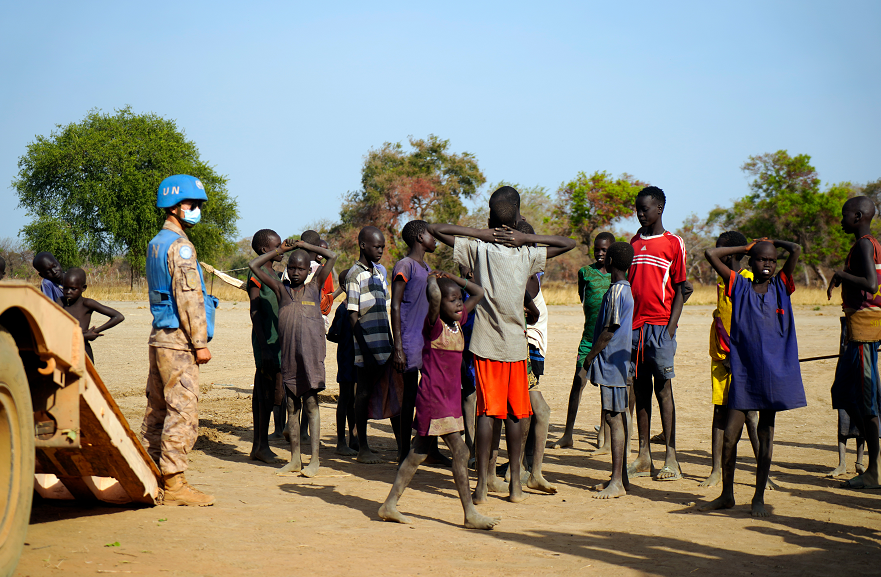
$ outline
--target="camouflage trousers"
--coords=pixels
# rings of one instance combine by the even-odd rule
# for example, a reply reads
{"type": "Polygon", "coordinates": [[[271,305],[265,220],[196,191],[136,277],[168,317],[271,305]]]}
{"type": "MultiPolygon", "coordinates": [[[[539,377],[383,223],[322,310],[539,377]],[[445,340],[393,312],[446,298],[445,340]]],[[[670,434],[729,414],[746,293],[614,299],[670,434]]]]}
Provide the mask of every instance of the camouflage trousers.
{"type": "Polygon", "coordinates": [[[199,371],[193,351],[185,351],[149,346],[149,374],[146,387],[147,406],[141,429],[142,441],[150,456],[158,465],[162,474],[171,474],[185,471],[188,466],[187,455],[194,445],[198,435],[198,423],[199,371]]]}

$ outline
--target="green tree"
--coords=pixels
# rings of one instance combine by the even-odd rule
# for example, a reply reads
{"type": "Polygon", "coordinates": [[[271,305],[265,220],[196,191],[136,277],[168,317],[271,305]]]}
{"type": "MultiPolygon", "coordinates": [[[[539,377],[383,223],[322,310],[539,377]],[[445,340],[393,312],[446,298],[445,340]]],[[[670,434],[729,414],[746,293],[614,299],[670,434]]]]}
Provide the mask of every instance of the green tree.
{"type": "Polygon", "coordinates": [[[585,245],[590,246],[597,229],[610,227],[617,220],[634,214],[634,204],[638,191],[648,185],[625,173],[614,179],[607,171],[596,171],[589,175],[580,171],[572,181],[562,183],[558,189],[555,211],[561,233],[578,239],[585,245]]]}
{"type": "Polygon", "coordinates": [[[347,193],[344,197],[340,215],[340,223],[331,228],[329,233],[335,247],[343,251],[341,267],[357,259],[357,235],[361,228],[368,225],[378,226],[385,233],[389,260],[400,257],[406,248],[399,238],[399,230],[410,218],[439,222],[457,222],[467,213],[463,201],[474,196],[485,181],[474,155],[468,152],[454,153],[449,150],[449,141],[430,134],[427,139],[408,138],[409,150],[401,143],[385,143],[378,149],[372,149],[366,154],[362,170],[361,189],[347,193]]]}
{"type": "Polygon", "coordinates": [[[811,157],[804,154],[790,156],[785,149],[751,157],[740,168],[754,179],[749,184],[752,193],[735,202],[731,208],[717,208],[711,211],[708,223],[720,225],[727,230],[736,229],[753,238],[764,237],[779,238],[796,242],[803,247],[802,263],[805,268],[805,282],[809,281],[806,268],[812,269],[825,288],[828,282],[823,269],[840,264],[846,255],[849,244],[848,239],[839,226],[843,204],[854,191],[849,183],[836,184],[821,191],[821,183],[816,170],[810,163],[811,157]]]}
{"type": "Polygon", "coordinates": [[[18,162],[19,173],[12,185],[19,197],[19,204],[33,220],[20,231],[32,251],[51,250],[67,267],[85,260],[97,263],[107,262],[123,254],[134,272],[144,270],[146,245],[161,227],[165,212],[155,207],[156,190],[163,179],[174,174],[189,174],[201,179],[210,200],[203,208],[202,223],[188,232],[202,260],[211,260],[232,250],[238,215],[237,202],[227,191],[227,179],[200,158],[196,145],[187,139],[174,121],[151,114],[135,115],[128,106],[110,115],[93,109],[81,122],[58,126],[49,137],[38,135],[18,162]]]}

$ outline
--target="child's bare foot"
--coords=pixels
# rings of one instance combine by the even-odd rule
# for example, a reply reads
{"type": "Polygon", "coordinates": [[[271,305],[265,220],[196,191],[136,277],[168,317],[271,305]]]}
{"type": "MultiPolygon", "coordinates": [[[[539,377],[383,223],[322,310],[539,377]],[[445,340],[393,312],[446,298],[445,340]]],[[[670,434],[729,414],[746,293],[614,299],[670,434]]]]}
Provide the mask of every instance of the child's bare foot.
{"type": "Polygon", "coordinates": [[[752,500],[751,515],[754,517],[770,517],[771,513],[765,509],[763,501],[752,500]]]}
{"type": "Polygon", "coordinates": [[[866,469],[862,462],[859,462],[855,463],[855,467],[856,473],[860,475],[866,472],[866,469]]]}
{"type": "Polygon", "coordinates": [[[734,507],[735,501],[733,497],[728,497],[723,495],[716,499],[702,505],[697,509],[700,511],[707,511],[725,509],[734,507]]]}
{"type": "Polygon", "coordinates": [[[574,446],[572,435],[564,434],[560,439],[555,442],[547,443],[552,448],[569,448],[574,446]]]}
{"type": "Polygon", "coordinates": [[[611,449],[607,446],[602,446],[594,450],[589,453],[589,456],[595,456],[606,455],[611,453],[611,449]]]}
{"type": "Polygon", "coordinates": [[[312,457],[308,465],[302,469],[301,474],[305,477],[311,478],[316,476],[319,468],[319,459],[316,457],[312,457]]]}
{"type": "Polygon", "coordinates": [[[501,478],[493,474],[488,480],[487,485],[487,490],[490,492],[505,492],[508,488],[508,484],[501,478]]]}
{"type": "Polygon", "coordinates": [[[452,461],[447,457],[438,451],[434,451],[429,453],[423,463],[425,465],[433,466],[452,467],[452,461]]]}
{"type": "Polygon", "coordinates": [[[651,459],[636,457],[638,458],[628,465],[627,474],[629,478],[644,477],[648,477],[654,475],[654,468],[651,459]]]}
{"type": "Polygon", "coordinates": [[[473,504],[477,505],[484,504],[488,501],[488,495],[486,490],[481,491],[476,488],[472,495],[472,500],[473,504]]]}
{"type": "Polygon", "coordinates": [[[621,497],[626,495],[626,491],[622,484],[608,482],[605,487],[592,497],[596,499],[608,499],[621,497]]]}
{"type": "MultiPolygon", "coordinates": [[[[485,516],[475,512],[473,514],[465,516],[464,527],[471,529],[490,530],[501,521],[499,518],[485,516]]],[[[382,517],[382,508],[379,513],[382,517]]]]}
{"type": "Polygon", "coordinates": [[[846,467],[844,463],[839,463],[838,467],[837,467],[826,476],[830,478],[834,478],[846,474],[846,467]]]}
{"type": "Polygon", "coordinates": [[[277,461],[278,457],[273,451],[267,447],[260,450],[252,451],[249,456],[251,460],[258,460],[268,464],[273,464],[277,461]]]}
{"type": "Polygon", "coordinates": [[[386,521],[392,521],[404,524],[412,524],[411,520],[407,517],[402,515],[395,507],[384,503],[380,508],[378,512],[379,516],[386,521]]]}
{"type": "Polygon", "coordinates": [[[717,486],[721,479],[721,470],[713,469],[707,479],[706,479],[699,484],[699,487],[712,487],[717,486]]]}
{"type": "Polygon", "coordinates": [[[772,490],[779,489],[779,487],[769,476],[766,486],[766,490],[772,490]]]}
{"type": "Polygon", "coordinates": [[[336,454],[344,456],[356,456],[358,453],[358,451],[352,448],[344,442],[342,443],[338,443],[335,450],[336,454]]]}
{"type": "Polygon", "coordinates": [[[513,503],[519,503],[523,501],[528,497],[522,490],[522,486],[518,483],[513,485],[510,490],[508,500],[513,503]]]}
{"type": "Polygon", "coordinates": [[[299,459],[293,460],[283,467],[281,468],[280,472],[283,473],[300,472],[302,469],[302,461],[299,459]]]}
{"type": "Polygon", "coordinates": [[[557,489],[552,485],[540,474],[536,475],[534,472],[530,474],[526,483],[528,488],[541,491],[550,494],[557,494],[557,489]]]}
{"type": "Polygon", "coordinates": [[[382,460],[379,454],[375,453],[368,447],[363,447],[365,448],[360,449],[356,458],[356,461],[366,464],[378,464],[382,462],[382,460]]]}

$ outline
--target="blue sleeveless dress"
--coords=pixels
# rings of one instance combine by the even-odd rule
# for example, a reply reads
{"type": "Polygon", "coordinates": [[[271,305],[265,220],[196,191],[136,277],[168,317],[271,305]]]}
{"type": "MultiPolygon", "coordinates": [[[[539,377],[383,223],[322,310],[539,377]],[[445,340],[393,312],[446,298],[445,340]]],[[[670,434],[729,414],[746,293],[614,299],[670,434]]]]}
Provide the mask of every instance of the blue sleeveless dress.
{"type": "Polygon", "coordinates": [[[757,410],[781,411],[807,406],[806,399],[800,371],[795,327],[790,296],[795,289],[792,279],[781,272],[770,280],[767,293],[761,294],[754,291],[750,280],[734,273],[729,281],[729,293],[732,303],[732,317],[730,339],[731,347],[730,360],[732,376],[727,407],[742,411],[757,410]]]}

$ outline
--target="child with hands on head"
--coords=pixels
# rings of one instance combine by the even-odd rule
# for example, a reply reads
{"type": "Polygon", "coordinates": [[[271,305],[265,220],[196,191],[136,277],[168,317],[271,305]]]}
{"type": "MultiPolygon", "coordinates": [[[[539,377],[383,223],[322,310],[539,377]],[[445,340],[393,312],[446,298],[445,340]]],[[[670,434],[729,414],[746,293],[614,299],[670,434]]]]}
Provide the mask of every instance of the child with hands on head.
{"type": "Polygon", "coordinates": [[[759,411],[757,430],[758,442],[756,486],[750,513],[755,517],[771,516],[764,505],[764,492],[768,482],[772,453],[776,412],[807,406],[799,367],[796,335],[790,296],[795,289],[792,274],[801,251],[800,245],[786,241],[759,239],[746,246],[723,246],[705,250],[705,256],[715,270],[726,282],[726,291],[732,303],[730,339],[730,364],[731,378],[727,402],[728,416],[723,439],[722,460],[722,493],[720,497],[700,507],[701,511],[730,508],[735,505],[733,486],[738,441],[749,411],[759,411]],[[744,278],[722,261],[728,256],[748,254],[753,280],[744,278]],[[777,275],[777,248],[782,248],[790,254],[781,270],[777,275]]]}
{"type": "Polygon", "coordinates": [[[414,428],[416,436],[406,458],[400,466],[389,496],[379,510],[379,516],[385,520],[403,523],[411,522],[397,510],[397,503],[421,463],[425,461],[432,446],[431,440],[440,436],[453,454],[453,475],[465,515],[465,528],[491,530],[500,520],[481,515],[477,511],[471,497],[467,470],[468,450],[461,437],[464,427],[461,397],[460,369],[464,347],[464,336],[461,326],[484,295],[483,287],[440,271],[432,271],[427,280],[426,294],[429,307],[423,325],[424,346],[422,352],[422,380],[416,396],[414,428]],[[463,304],[461,288],[466,289],[471,295],[463,304]]]}
{"type": "Polygon", "coordinates": [[[92,299],[81,297],[87,287],[85,270],[79,268],[71,268],[63,276],[62,286],[64,309],[79,321],[83,334],[86,353],[94,364],[94,358],[91,346],[91,342],[102,336],[104,331],[117,325],[125,319],[123,314],[92,299]],[[99,327],[89,326],[91,322],[91,316],[94,311],[110,318],[107,322],[99,327]]]}
{"type": "Polygon", "coordinates": [[[319,467],[320,421],[317,393],[325,388],[325,365],[326,346],[323,317],[320,310],[321,290],[336,261],[336,254],[329,250],[300,241],[289,240],[273,251],[266,252],[249,263],[250,270],[277,295],[279,306],[278,326],[281,350],[281,372],[287,395],[288,421],[290,428],[291,462],[282,468],[282,472],[299,472],[308,477],[316,476],[319,467]],[[312,452],[309,464],[303,469],[300,452],[300,436],[295,433],[302,406],[308,420],[312,452]],[[288,281],[282,281],[262,267],[283,252],[290,252],[287,265],[288,281]],[[307,283],[306,279],[310,274],[310,252],[322,255],[329,266],[320,267],[307,283]]]}

